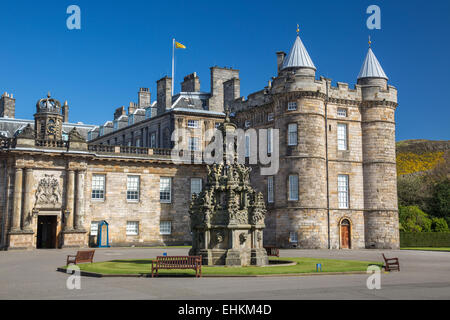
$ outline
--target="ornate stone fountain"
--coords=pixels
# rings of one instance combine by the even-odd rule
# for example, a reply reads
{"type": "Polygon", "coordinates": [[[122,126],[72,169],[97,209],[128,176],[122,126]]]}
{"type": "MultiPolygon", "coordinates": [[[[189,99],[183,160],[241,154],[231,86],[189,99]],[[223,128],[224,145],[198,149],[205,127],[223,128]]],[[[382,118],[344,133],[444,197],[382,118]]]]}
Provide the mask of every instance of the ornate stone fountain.
{"type": "MultiPolygon", "coordinates": [[[[263,230],[265,226],[264,221],[266,213],[263,195],[257,192],[251,187],[249,177],[251,169],[242,164],[238,164],[236,160],[232,163],[227,162],[226,150],[224,150],[223,162],[207,166],[208,171],[207,182],[204,189],[198,196],[194,195],[190,205],[191,226],[193,237],[193,245],[189,255],[202,255],[203,265],[217,265],[240,266],[255,265],[260,266],[268,264],[268,258],[263,245],[263,230]]],[[[224,141],[226,141],[226,135],[234,132],[236,128],[227,117],[226,121],[219,129],[224,135],[224,141]]]]}

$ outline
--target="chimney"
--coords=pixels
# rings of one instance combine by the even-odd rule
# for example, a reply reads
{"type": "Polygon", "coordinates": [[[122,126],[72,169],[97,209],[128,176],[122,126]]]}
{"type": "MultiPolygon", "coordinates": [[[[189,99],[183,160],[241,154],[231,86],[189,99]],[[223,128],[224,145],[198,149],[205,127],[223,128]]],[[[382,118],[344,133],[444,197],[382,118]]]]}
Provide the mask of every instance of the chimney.
{"type": "Polygon", "coordinates": [[[171,78],[167,76],[157,81],[157,113],[158,115],[164,113],[166,110],[171,108],[172,104],[172,80],[171,78]]]}
{"type": "Polygon", "coordinates": [[[14,99],[12,94],[8,94],[6,91],[5,93],[3,93],[0,99],[0,117],[11,118],[15,118],[15,99],[14,99]]]}
{"type": "MultiPolygon", "coordinates": [[[[220,112],[224,112],[224,104],[225,100],[224,91],[224,83],[229,80],[234,79],[239,80],[239,70],[228,68],[223,68],[215,66],[211,68],[211,97],[209,100],[209,110],[214,111],[220,112]]],[[[234,85],[239,84],[239,82],[235,82],[234,85]]],[[[234,92],[236,93],[236,89],[234,92]]]]}
{"type": "Polygon", "coordinates": [[[64,104],[62,108],[63,119],[63,123],[68,123],[69,121],[69,108],[67,100],[64,103],[64,104]]]}
{"type": "Polygon", "coordinates": [[[194,73],[187,75],[189,76],[184,77],[184,81],[181,84],[181,91],[184,92],[200,92],[200,82],[199,78],[196,73],[195,71],[194,73]]]}
{"type": "Polygon", "coordinates": [[[277,68],[278,74],[279,74],[283,65],[284,60],[286,55],[286,53],[282,51],[280,51],[276,53],[277,57],[277,68]]]}
{"type": "Polygon", "coordinates": [[[137,108],[136,104],[134,102],[130,102],[129,104],[128,111],[128,115],[130,115],[134,113],[134,112],[137,108]]]}
{"type": "Polygon", "coordinates": [[[126,115],[125,108],[124,106],[121,107],[116,109],[114,115],[114,120],[118,119],[120,116],[125,115],[126,115]]]}
{"type": "Polygon", "coordinates": [[[139,92],[138,93],[138,104],[139,108],[145,108],[150,106],[151,104],[151,94],[149,90],[149,88],[140,88],[139,92]]]}
{"type": "Polygon", "coordinates": [[[223,86],[224,94],[224,109],[230,109],[231,103],[236,99],[240,97],[240,79],[238,78],[234,78],[224,82],[223,86]]]}

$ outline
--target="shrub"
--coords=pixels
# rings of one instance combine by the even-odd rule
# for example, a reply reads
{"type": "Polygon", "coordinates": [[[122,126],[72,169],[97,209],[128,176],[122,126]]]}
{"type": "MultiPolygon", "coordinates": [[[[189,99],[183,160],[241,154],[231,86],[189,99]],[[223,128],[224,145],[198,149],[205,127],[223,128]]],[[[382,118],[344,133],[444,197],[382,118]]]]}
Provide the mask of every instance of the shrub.
{"type": "Polygon", "coordinates": [[[434,217],[433,219],[432,217],[432,230],[435,232],[448,232],[449,230],[448,225],[445,219],[443,218],[438,218],[434,217]]]}
{"type": "Polygon", "coordinates": [[[423,232],[419,233],[415,232],[400,232],[400,245],[405,248],[408,247],[450,247],[450,232],[445,233],[435,232],[423,232]]]}
{"type": "Polygon", "coordinates": [[[421,210],[416,206],[399,206],[399,211],[400,231],[407,232],[430,232],[432,229],[432,222],[426,213],[421,210]]]}

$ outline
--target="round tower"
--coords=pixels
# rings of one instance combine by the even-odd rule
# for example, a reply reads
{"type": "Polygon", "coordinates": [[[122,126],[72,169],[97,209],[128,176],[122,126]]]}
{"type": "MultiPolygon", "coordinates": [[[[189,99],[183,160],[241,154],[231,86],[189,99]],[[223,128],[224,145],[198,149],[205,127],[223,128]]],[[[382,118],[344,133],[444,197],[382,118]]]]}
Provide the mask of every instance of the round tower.
{"type": "Polygon", "coordinates": [[[276,244],[283,247],[314,248],[327,248],[326,154],[325,143],[325,120],[324,95],[318,91],[318,85],[315,80],[316,68],[298,34],[289,54],[283,59],[278,76],[273,83],[271,91],[274,103],[275,117],[274,129],[279,129],[279,140],[280,168],[279,173],[274,177],[277,190],[275,194],[275,202],[280,209],[276,209],[276,244]]]}
{"type": "Polygon", "coordinates": [[[399,225],[398,214],[395,131],[395,112],[397,105],[397,90],[393,87],[388,85],[388,78],[370,47],[358,77],[358,84],[361,88],[362,100],[361,112],[362,122],[363,165],[364,185],[364,198],[365,210],[364,215],[366,248],[393,249],[399,249],[399,225]]]}

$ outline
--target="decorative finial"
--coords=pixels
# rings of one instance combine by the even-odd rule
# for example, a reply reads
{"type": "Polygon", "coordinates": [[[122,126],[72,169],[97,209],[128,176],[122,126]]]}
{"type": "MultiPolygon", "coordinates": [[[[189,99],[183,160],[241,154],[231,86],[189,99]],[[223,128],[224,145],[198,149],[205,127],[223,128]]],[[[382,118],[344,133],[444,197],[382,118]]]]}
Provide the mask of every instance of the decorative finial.
{"type": "Polygon", "coordinates": [[[297,36],[299,36],[299,30],[300,32],[299,25],[298,23],[297,25],[297,31],[296,29],[297,33],[297,36]]]}
{"type": "Polygon", "coordinates": [[[369,38],[368,45],[369,43],[369,48],[371,48],[371,42],[372,44],[370,34],[368,38],[369,38]]]}
{"type": "Polygon", "coordinates": [[[47,96],[49,99],[51,96],[51,94],[49,90],[47,96]]]}

